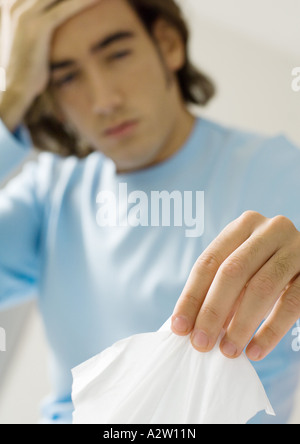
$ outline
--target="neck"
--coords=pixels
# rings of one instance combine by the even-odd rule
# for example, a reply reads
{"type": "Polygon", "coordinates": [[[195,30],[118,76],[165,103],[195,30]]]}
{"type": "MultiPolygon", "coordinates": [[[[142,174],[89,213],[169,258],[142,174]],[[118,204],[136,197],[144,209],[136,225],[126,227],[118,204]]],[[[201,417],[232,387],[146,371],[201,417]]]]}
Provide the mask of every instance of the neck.
{"type": "MultiPolygon", "coordinates": [[[[187,109],[184,109],[174,124],[167,139],[164,144],[163,148],[158,154],[154,160],[148,164],[138,169],[140,170],[150,168],[166,161],[172,157],[178,152],[179,152],[184,145],[188,139],[195,125],[196,117],[190,113],[187,109]]],[[[127,170],[118,169],[117,174],[130,173],[137,171],[137,169],[127,170]]]]}
{"type": "Polygon", "coordinates": [[[195,125],[196,117],[187,111],[186,109],[179,118],[172,129],[171,133],[161,153],[157,157],[153,163],[148,166],[154,166],[165,161],[169,159],[181,150],[184,145],[188,139],[195,125]]]}

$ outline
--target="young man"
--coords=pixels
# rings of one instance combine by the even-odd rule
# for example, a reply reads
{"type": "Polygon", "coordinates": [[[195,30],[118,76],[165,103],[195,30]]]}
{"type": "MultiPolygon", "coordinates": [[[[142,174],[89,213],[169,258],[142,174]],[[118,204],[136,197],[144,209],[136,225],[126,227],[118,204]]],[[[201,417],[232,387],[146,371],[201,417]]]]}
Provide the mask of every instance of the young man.
{"type": "Polygon", "coordinates": [[[197,351],[208,352],[214,346],[222,330],[226,330],[220,346],[223,353],[233,360],[246,348],[266,389],[277,415],[275,419],[260,413],[253,423],[286,423],[292,410],[300,363],[299,355],[293,348],[293,327],[300,315],[300,211],[298,203],[300,151],[282,136],[271,139],[223,127],[207,120],[197,118],[188,111],[188,101],[205,104],[213,94],[210,81],[195,71],[187,59],[186,47],[188,36],[178,9],[172,0],[95,0],[83,1],[14,0],[9,11],[13,23],[7,78],[8,88],[0,98],[0,178],[4,179],[29,153],[33,141],[43,141],[43,148],[63,154],[67,158],[51,153],[41,153],[37,162],[32,162],[0,192],[0,303],[3,308],[36,295],[52,355],[53,395],[44,405],[43,420],[50,423],[71,423],[71,369],[120,339],[134,334],[158,329],[173,312],[173,332],[182,335],[192,333],[191,340],[197,351]],[[192,92],[196,85],[199,96],[192,92]]]}

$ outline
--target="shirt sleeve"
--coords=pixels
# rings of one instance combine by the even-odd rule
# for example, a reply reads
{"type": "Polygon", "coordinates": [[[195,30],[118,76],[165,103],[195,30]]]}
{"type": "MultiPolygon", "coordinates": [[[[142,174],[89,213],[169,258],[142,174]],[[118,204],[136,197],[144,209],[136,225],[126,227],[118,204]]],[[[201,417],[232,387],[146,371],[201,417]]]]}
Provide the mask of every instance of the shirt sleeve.
{"type": "MultiPolygon", "coordinates": [[[[0,190],[0,309],[6,308],[31,298],[35,294],[38,280],[38,243],[41,221],[41,208],[36,197],[38,162],[28,162],[23,168],[20,174],[9,181],[7,185],[0,190]]],[[[18,134],[12,135],[0,120],[0,183],[6,179],[26,158],[30,151],[31,145],[29,137],[24,128],[18,128],[18,134]]]]}
{"type": "Polygon", "coordinates": [[[9,175],[13,173],[16,168],[18,168],[30,153],[32,149],[32,142],[29,133],[25,127],[21,126],[18,127],[14,134],[9,131],[4,124],[0,118],[0,185],[9,175]]]}

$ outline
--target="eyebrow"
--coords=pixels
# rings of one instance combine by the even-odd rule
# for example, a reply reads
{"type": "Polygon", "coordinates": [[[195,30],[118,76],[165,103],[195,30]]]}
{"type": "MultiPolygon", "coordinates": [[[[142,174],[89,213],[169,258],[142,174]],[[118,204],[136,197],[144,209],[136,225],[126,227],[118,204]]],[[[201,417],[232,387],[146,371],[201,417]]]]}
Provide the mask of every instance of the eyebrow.
{"type": "MultiPolygon", "coordinates": [[[[109,35],[91,47],[90,52],[93,54],[97,52],[102,51],[112,44],[116,42],[135,37],[135,34],[131,31],[120,31],[109,35]]],[[[65,60],[63,61],[55,62],[51,62],[49,67],[51,73],[66,68],[74,66],[77,63],[73,60],[65,60]]]]}

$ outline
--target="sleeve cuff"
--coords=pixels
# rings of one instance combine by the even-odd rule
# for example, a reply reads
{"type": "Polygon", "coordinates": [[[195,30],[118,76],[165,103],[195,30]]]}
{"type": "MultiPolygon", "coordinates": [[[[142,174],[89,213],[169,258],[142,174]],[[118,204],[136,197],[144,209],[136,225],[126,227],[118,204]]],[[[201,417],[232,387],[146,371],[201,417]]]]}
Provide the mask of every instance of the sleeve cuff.
{"type": "Polygon", "coordinates": [[[19,126],[15,132],[11,133],[0,118],[0,182],[6,179],[6,177],[12,173],[14,169],[19,167],[23,161],[24,161],[31,151],[33,145],[28,131],[23,125],[19,126]]]}
{"type": "Polygon", "coordinates": [[[29,132],[26,128],[25,126],[21,125],[13,132],[13,135],[17,140],[19,142],[25,147],[32,147],[32,141],[29,132]]]}

